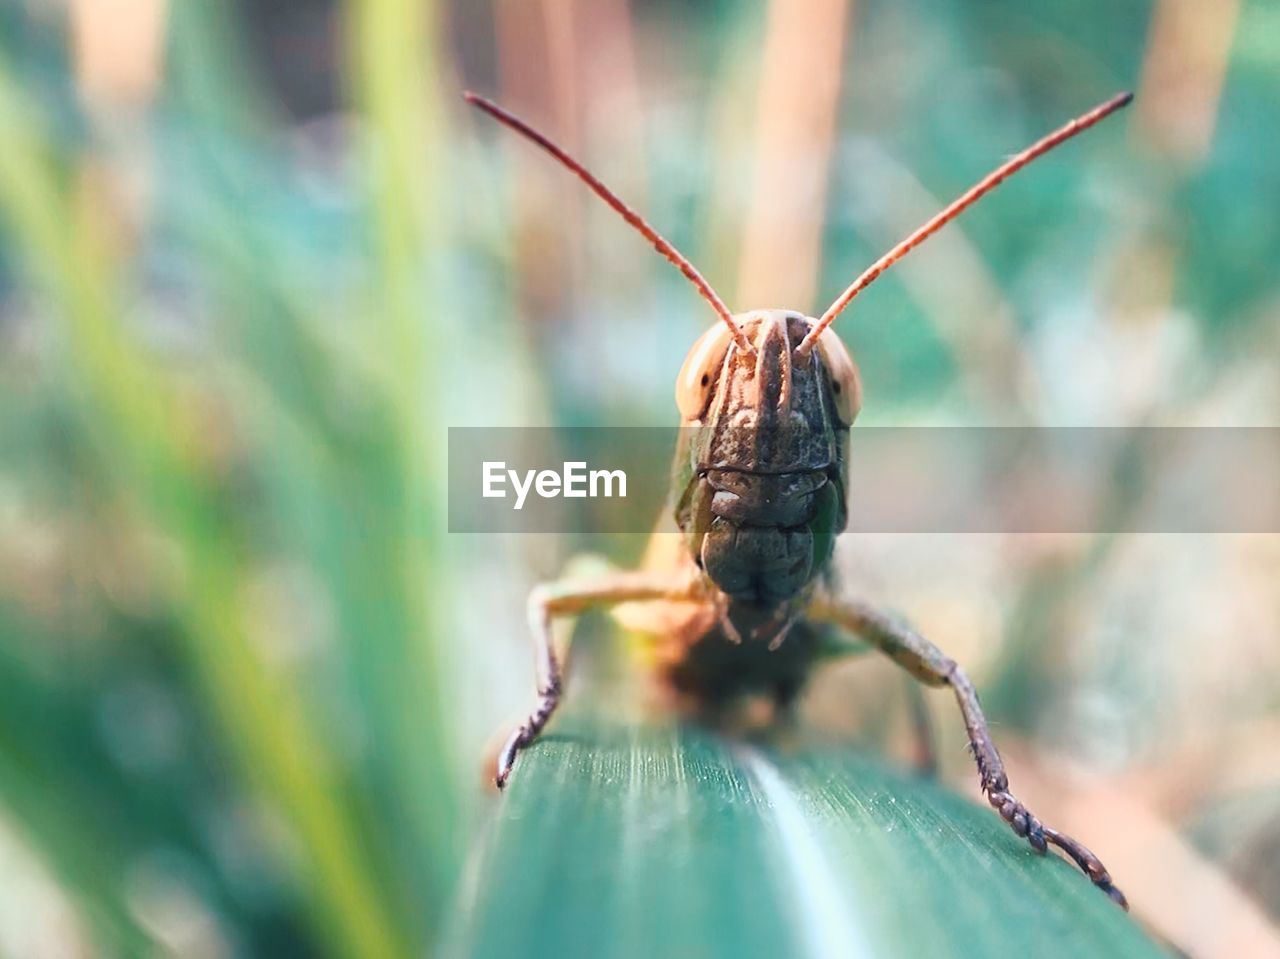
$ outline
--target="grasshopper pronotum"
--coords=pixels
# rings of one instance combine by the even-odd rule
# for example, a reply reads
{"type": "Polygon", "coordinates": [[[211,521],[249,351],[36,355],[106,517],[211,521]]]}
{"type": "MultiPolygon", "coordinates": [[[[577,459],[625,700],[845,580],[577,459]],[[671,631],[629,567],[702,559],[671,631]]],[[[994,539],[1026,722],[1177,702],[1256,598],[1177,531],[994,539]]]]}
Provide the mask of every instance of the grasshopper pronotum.
{"type": "Polygon", "coordinates": [[[1078,841],[1042,823],[1009,790],[1009,783],[973,686],[959,665],[907,624],[864,602],[842,600],[819,587],[831,562],[835,536],[845,528],[848,433],[862,401],[858,367],[829,326],[855,297],[893,264],[1014,172],[1129,103],[1133,95],[1122,93],[1066,124],[999,166],[864,271],[817,319],[787,309],[732,313],[690,261],[563,149],[514,115],[470,92],[466,100],[536,143],[577,175],[688,278],[722,321],[699,338],[688,353],[675,388],[682,426],[674,471],[673,503],[680,549],[661,548],[675,537],[655,536],[642,569],[563,580],[535,587],[528,604],[539,673],[537,707],[509,737],[497,760],[496,782],[505,785],[519,752],[532,744],[553,715],[564,690],[564,666],[552,643],[551,619],[626,603],[632,611],[649,607],[656,615],[631,615],[629,624],[652,634],[663,680],[688,702],[710,712],[746,692],[765,692],[784,708],[794,699],[810,669],[830,652],[840,629],[860,636],[928,686],[950,686],[961,710],[985,795],[1014,831],[1041,852],[1051,843],[1071,857],[1093,882],[1123,907],[1127,903],[1100,860],[1078,841]]]}

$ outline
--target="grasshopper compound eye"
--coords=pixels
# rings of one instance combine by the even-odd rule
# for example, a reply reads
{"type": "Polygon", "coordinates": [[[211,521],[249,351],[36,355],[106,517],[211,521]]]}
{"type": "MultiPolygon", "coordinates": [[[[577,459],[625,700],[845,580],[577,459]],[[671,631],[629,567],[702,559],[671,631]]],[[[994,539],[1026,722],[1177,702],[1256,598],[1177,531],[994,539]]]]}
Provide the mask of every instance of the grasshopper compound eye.
{"type": "Polygon", "coordinates": [[[835,411],[841,425],[845,427],[851,426],[860,409],[862,401],[862,388],[858,368],[852,357],[834,331],[829,328],[820,333],[817,348],[823,366],[829,375],[835,406],[835,411]]]}
{"type": "Polygon", "coordinates": [[[676,381],[676,402],[682,422],[688,423],[699,420],[705,412],[712,389],[720,374],[733,334],[725,325],[715,325],[700,336],[688,353],[676,381]]]}

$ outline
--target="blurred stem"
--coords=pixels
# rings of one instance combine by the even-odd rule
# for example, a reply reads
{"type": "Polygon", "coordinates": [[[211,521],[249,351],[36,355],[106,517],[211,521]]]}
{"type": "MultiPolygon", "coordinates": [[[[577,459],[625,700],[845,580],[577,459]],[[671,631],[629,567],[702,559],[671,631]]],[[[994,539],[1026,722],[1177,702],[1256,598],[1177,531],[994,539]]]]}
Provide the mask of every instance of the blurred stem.
{"type": "Polygon", "coordinates": [[[1211,149],[1240,9],[1240,0],[1221,0],[1215,3],[1198,3],[1193,0],[1157,0],[1152,16],[1148,46],[1143,61],[1134,128],[1160,154],[1193,169],[1203,163],[1211,149]]]}
{"type": "Polygon", "coordinates": [[[750,193],[735,300],[737,309],[751,309],[763,304],[783,304],[806,311],[822,308],[815,300],[828,183],[843,62],[843,50],[852,4],[846,0],[809,0],[802,2],[775,0],[769,7],[760,71],[753,156],[753,186],[750,193]],[[780,189],[783,184],[807,184],[799,197],[794,190],[780,189]],[[798,62],[807,63],[804,70],[795,69],[798,62]]]}
{"type": "Polygon", "coordinates": [[[367,126],[370,198],[381,271],[379,293],[386,310],[378,319],[387,338],[379,340],[379,350],[397,387],[401,415],[412,419],[413,399],[423,380],[427,328],[421,309],[424,260],[429,244],[428,216],[434,201],[429,164],[440,160],[429,152],[429,144],[441,142],[438,112],[426,94],[429,77],[428,63],[434,39],[434,7],[414,0],[351,0],[349,7],[353,49],[351,79],[356,104],[367,126]]]}
{"type": "Polygon", "coordinates": [[[5,64],[0,65],[0,128],[5,131],[6,150],[0,151],[0,212],[46,288],[64,325],[66,346],[82,380],[95,433],[118,470],[121,487],[141,499],[164,532],[184,548],[188,576],[179,609],[193,667],[249,778],[275,801],[298,836],[299,874],[307,885],[318,923],[332,935],[334,952],[365,957],[402,955],[407,951],[379,901],[377,887],[355,829],[339,798],[338,781],[322,742],[313,735],[296,692],[273,675],[247,633],[241,600],[242,566],[217,505],[217,493],[198,462],[198,430],[184,421],[163,380],[133,345],[120,307],[115,283],[91,232],[76,221],[75,208],[49,161],[51,154],[5,64]]]}
{"type": "MultiPolygon", "coordinates": [[[[403,661],[408,667],[384,678],[398,701],[389,704],[399,753],[410,772],[406,802],[432,856],[429,866],[435,891],[441,894],[451,882],[457,849],[457,803],[447,746],[452,738],[444,702],[440,645],[431,641],[445,629],[444,612],[424,602],[427,595],[450,596],[446,582],[443,453],[441,369],[430,366],[429,358],[442,355],[444,304],[439,301],[440,185],[444,177],[446,141],[437,62],[438,11],[434,3],[417,0],[348,0],[346,13],[350,31],[350,80],[354,101],[364,120],[368,200],[377,268],[371,296],[370,350],[374,364],[386,372],[403,452],[402,596],[406,612],[403,661]]],[[[434,903],[417,903],[430,914],[434,903]]]]}

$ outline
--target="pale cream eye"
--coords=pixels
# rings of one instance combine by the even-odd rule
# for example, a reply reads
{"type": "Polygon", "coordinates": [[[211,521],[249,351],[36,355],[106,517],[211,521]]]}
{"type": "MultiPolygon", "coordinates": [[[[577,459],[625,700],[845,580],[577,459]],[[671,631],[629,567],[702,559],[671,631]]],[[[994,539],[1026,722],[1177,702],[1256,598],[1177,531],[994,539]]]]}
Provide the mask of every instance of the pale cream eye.
{"type": "Polygon", "coordinates": [[[687,355],[676,382],[676,402],[682,421],[691,421],[699,419],[705,411],[709,395],[719,374],[732,337],[731,331],[723,324],[718,323],[699,337],[687,355]]]}
{"type": "Polygon", "coordinates": [[[851,426],[861,407],[862,397],[860,377],[857,366],[848,351],[832,329],[828,327],[818,338],[818,347],[823,363],[831,380],[831,386],[835,401],[836,413],[843,425],[851,426]]]}

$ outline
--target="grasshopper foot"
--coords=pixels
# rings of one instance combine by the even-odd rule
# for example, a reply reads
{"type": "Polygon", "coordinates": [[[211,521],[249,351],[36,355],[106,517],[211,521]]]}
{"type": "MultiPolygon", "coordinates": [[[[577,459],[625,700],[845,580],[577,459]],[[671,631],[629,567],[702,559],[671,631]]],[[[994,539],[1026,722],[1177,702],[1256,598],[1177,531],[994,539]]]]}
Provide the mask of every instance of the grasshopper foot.
{"type": "Polygon", "coordinates": [[[1071,837],[1045,825],[1026,808],[1024,804],[1009,792],[1005,780],[984,785],[988,800],[1018,836],[1024,837],[1037,852],[1045,852],[1049,844],[1056,846],[1069,856],[1094,884],[1123,909],[1128,910],[1127,900],[1122,891],[1115,886],[1108,871],[1100,860],[1086,847],[1071,837]]]}
{"type": "Polygon", "coordinates": [[[524,746],[525,726],[521,725],[509,737],[499,754],[496,765],[495,784],[500,790],[505,787],[513,769],[517,753],[524,746]]]}
{"type": "Polygon", "coordinates": [[[560,700],[561,686],[558,681],[553,681],[546,686],[541,694],[537,708],[508,738],[498,756],[495,783],[499,789],[504,788],[510,778],[517,755],[535,741],[549,721],[560,700]]]}
{"type": "Polygon", "coordinates": [[[1048,827],[1043,827],[1047,840],[1068,855],[1090,879],[1095,885],[1124,910],[1128,911],[1127,899],[1121,890],[1114,884],[1108,871],[1101,861],[1086,847],[1073,838],[1048,827]]]}

